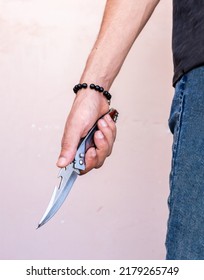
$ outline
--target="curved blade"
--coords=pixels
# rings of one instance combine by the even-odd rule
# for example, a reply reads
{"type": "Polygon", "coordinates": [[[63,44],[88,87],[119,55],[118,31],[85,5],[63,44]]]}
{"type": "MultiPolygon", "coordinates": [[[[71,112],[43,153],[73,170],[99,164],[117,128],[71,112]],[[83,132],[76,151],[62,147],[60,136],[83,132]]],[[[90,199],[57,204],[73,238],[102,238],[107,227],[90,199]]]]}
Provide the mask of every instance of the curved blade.
{"type": "Polygon", "coordinates": [[[58,177],[61,177],[60,187],[55,187],[53,194],[46,210],[40,222],[39,223],[37,228],[41,227],[43,225],[51,219],[59,209],[65,200],[71,189],[78,175],[78,170],[74,169],[72,164],[68,165],[70,166],[61,169],[58,177]]]}

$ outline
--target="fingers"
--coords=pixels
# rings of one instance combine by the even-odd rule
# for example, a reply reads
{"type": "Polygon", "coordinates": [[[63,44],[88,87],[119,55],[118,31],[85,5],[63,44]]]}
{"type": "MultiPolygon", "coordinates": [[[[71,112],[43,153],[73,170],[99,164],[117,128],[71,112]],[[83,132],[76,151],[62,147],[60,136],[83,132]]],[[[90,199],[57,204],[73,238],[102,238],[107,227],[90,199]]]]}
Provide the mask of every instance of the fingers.
{"type": "Polygon", "coordinates": [[[98,125],[99,130],[97,131],[96,132],[94,136],[95,148],[91,148],[87,151],[85,159],[86,163],[86,170],[80,173],[84,174],[88,172],[92,169],[94,168],[98,168],[102,166],[106,158],[111,154],[116,135],[116,126],[114,122],[108,114],[104,117],[104,118],[99,120],[97,125],[98,125]]]}

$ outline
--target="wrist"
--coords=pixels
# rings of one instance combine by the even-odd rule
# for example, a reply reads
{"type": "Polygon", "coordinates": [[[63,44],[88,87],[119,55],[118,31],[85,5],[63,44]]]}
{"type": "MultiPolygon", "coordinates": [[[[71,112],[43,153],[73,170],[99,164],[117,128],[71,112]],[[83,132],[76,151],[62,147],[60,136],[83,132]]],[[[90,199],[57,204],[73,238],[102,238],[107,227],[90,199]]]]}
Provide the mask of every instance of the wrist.
{"type": "MultiPolygon", "coordinates": [[[[90,71],[89,75],[82,75],[80,81],[80,83],[87,83],[88,87],[89,86],[92,84],[98,85],[108,91],[110,88],[112,83],[111,83],[109,79],[104,76],[103,77],[99,75],[97,76],[96,77],[94,73],[93,76],[90,71]]],[[[97,73],[96,71],[95,73],[97,73]]]]}
{"type": "Polygon", "coordinates": [[[97,115],[97,118],[101,117],[101,115],[105,114],[109,109],[109,104],[107,100],[103,95],[102,93],[98,92],[95,91],[89,88],[84,89],[84,88],[80,90],[79,90],[77,94],[74,102],[74,106],[81,106],[83,103],[83,106],[87,108],[88,111],[92,111],[93,114],[94,110],[97,115]]]}
{"type": "Polygon", "coordinates": [[[88,85],[87,83],[80,83],[76,85],[75,85],[73,89],[74,93],[77,94],[78,92],[79,91],[83,89],[87,89],[88,88],[95,91],[95,92],[99,92],[98,93],[103,95],[107,100],[110,106],[110,101],[112,96],[111,95],[109,92],[102,87],[98,85],[96,85],[92,83],[88,85]]]}

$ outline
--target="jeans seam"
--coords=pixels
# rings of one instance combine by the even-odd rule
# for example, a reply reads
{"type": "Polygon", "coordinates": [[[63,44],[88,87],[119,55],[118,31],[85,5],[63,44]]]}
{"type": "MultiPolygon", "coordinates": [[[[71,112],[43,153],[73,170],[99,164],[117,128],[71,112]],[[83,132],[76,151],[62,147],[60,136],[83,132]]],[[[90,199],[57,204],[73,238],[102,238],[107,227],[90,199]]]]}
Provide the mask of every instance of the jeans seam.
{"type": "Polygon", "coordinates": [[[171,218],[171,214],[173,195],[173,188],[175,176],[176,160],[180,138],[180,135],[182,127],[182,121],[185,103],[185,95],[184,93],[187,80],[187,77],[185,76],[184,75],[180,81],[179,94],[180,103],[179,104],[178,119],[176,125],[176,129],[174,132],[174,137],[177,138],[173,140],[172,153],[172,160],[170,176],[170,193],[168,201],[169,209],[169,214],[168,225],[170,222],[171,218]]]}
{"type": "MultiPolygon", "coordinates": [[[[179,97],[180,99],[180,103],[178,115],[179,115],[178,120],[176,126],[176,131],[174,132],[176,135],[176,141],[174,141],[172,151],[172,162],[171,173],[171,177],[174,177],[175,173],[175,166],[176,162],[175,161],[178,150],[179,142],[180,138],[180,134],[182,126],[182,122],[183,114],[185,103],[185,95],[184,93],[187,80],[187,79],[186,75],[184,75],[181,81],[180,89],[180,93],[179,97]]],[[[173,181],[171,181],[171,185],[173,185],[173,181]]]]}

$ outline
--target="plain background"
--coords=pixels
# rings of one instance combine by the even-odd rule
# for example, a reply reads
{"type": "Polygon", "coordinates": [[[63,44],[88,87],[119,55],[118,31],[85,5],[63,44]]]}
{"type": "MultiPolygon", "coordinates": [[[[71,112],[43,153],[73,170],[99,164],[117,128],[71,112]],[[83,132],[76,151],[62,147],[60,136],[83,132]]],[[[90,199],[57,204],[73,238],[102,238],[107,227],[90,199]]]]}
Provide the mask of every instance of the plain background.
{"type": "Polygon", "coordinates": [[[78,179],[64,205],[53,219],[39,230],[35,229],[47,206],[55,185],[60,182],[57,178],[58,170],[55,164],[60,150],[60,143],[65,121],[74,98],[73,87],[79,80],[88,54],[97,35],[104,7],[105,0],[0,0],[0,125],[1,129],[0,162],[0,259],[165,259],[165,237],[168,214],[167,201],[169,190],[168,182],[170,169],[172,137],[168,128],[168,118],[173,91],[172,84],[172,69],[171,46],[172,3],[168,0],[164,0],[160,2],[153,15],[131,50],[120,73],[111,88],[112,104],[120,113],[117,125],[118,133],[112,156],[107,159],[106,163],[100,170],[96,170],[78,179]]]}

